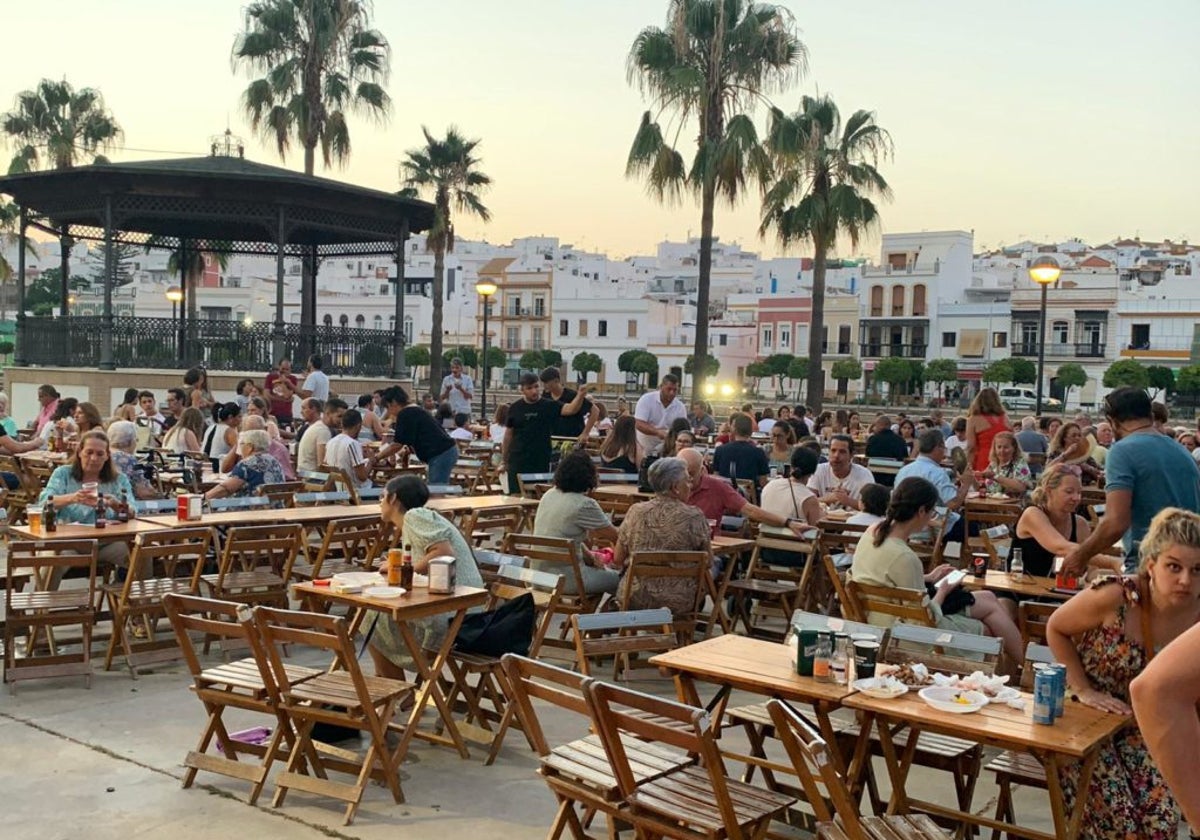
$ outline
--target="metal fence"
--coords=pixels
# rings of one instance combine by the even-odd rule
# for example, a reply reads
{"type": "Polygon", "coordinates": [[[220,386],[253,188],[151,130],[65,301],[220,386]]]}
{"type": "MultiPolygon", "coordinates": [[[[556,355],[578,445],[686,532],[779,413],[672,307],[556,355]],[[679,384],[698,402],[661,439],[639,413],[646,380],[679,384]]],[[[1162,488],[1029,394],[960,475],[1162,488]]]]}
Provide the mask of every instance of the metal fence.
{"type": "MultiPolygon", "coordinates": [[[[202,363],[211,370],[267,370],[277,359],[277,341],[274,324],[205,319],[199,319],[185,327],[181,320],[167,318],[115,317],[112,334],[113,360],[118,368],[185,369],[202,363]]],[[[392,373],[393,333],[387,331],[323,326],[308,329],[296,324],[285,324],[282,339],[284,354],[300,362],[313,352],[323,356],[325,372],[338,375],[388,376],[392,373]]],[[[31,365],[86,367],[96,366],[101,358],[103,319],[99,315],[67,318],[27,318],[16,356],[31,365]]]]}

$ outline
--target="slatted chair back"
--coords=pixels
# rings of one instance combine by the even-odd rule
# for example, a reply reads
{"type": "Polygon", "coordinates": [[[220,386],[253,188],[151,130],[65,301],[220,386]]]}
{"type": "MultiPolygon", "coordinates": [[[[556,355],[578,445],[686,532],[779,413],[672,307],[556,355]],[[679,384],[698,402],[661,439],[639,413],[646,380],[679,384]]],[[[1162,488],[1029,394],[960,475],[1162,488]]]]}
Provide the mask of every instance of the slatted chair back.
{"type": "Polygon", "coordinates": [[[882,627],[828,615],[797,610],[791,617],[791,626],[796,629],[816,630],[826,632],[844,633],[850,635],[870,635],[878,642],[882,643],[887,633],[887,629],[882,627]]]}
{"type": "MultiPolygon", "coordinates": [[[[986,507],[973,505],[969,499],[965,511],[967,520],[965,526],[968,535],[978,531],[979,536],[967,536],[966,548],[975,551],[988,551],[990,559],[993,559],[982,532],[1002,526],[1007,529],[1009,541],[1016,530],[1016,524],[1021,512],[1020,504],[1015,502],[1011,505],[998,506],[988,505],[986,507]]],[[[1004,540],[1003,536],[995,536],[994,540],[1004,540]]]]}
{"type": "Polygon", "coordinates": [[[1001,638],[939,628],[897,623],[891,627],[880,653],[882,660],[896,664],[907,662],[923,662],[933,671],[954,673],[965,675],[981,670],[987,673],[993,673],[1002,651],[1001,638]]]}
{"type": "Polygon", "coordinates": [[[1099,525],[1100,520],[1104,515],[1106,511],[1106,503],[1099,503],[1097,504],[1091,504],[1087,505],[1087,510],[1088,518],[1093,529],[1099,525]]]}
{"type": "Polygon", "coordinates": [[[293,575],[301,578],[318,579],[328,578],[340,572],[369,570],[376,544],[379,538],[382,523],[378,516],[364,516],[331,520],[325,529],[323,537],[311,567],[305,576],[298,561],[293,566],[293,575]]]}
{"type": "Polygon", "coordinates": [[[1059,605],[1055,603],[1046,603],[1031,601],[1023,601],[1018,606],[1018,626],[1021,633],[1022,641],[1027,644],[1032,643],[1046,644],[1047,638],[1047,627],[1049,619],[1059,605]]]}
{"type": "Polygon", "coordinates": [[[486,480],[486,469],[484,460],[460,458],[453,467],[450,478],[451,482],[463,487],[467,494],[476,494],[481,483],[486,480]]]}
{"type": "Polygon", "coordinates": [[[225,537],[217,575],[203,575],[201,579],[214,597],[257,604],[287,604],[287,581],[292,577],[292,568],[298,556],[307,552],[303,527],[299,524],[274,523],[260,526],[241,526],[230,528],[225,537]]]}
{"type": "Polygon", "coordinates": [[[507,565],[513,565],[520,568],[526,568],[528,564],[526,558],[488,549],[473,549],[475,561],[485,585],[489,585],[498,579],[501,568],[507,565]]]}
{"type": "Polygon", "coordinates": [[[1011,529],[1006,523],[985,528],[980,531],[979,538],[988,554],[989,558],[989,568],[997,570],[1008,570],[1008,560],[1011,549],[1015,525],[1011,529]]]}
{"type": "Polygon", "coordinates": [[[296,474],[298,479],[303,482],[305,492],[318,492],[333,490],[333,481],[331,476],[326,472],[314,470],[301,469],[297,469],[296,474]]]}
{"type": "Polygon", "coordinates": [[[295,496],[298,492],[302,492],[305,486],[303,480],[261,485],[258,489],[258,495],[269,499],[272,507],[290,508],[295,507],[295,496]]]}
{"type": "Polygon", "coordinates": [[[11,685],[20,680],[47,677],[83,675],[90,688],[91,674],[91,639],[97,611],[96,604],[98,543],[94,540],[16,540],[9,544],[5,593],[4,650],[4,682],[11,685]],[[82,649],[77,653],[61,653],[54,637],[55,627],[80,627],[82,649]],[[84,587],[60,588],[59,582],[71,570],[83,574],[84,587]],[[27,650],[24,658],[17,658],[17,631],[25,637],[27,650]],[[44,655],[37,652],[43,633],[49,652],[44,655]]]}
{"type": "Polygon", "coordinates": [[[627,666],[630,656],[666,652],[674,649],[677,643],[670,609],[655,609],[573,615],[570,618],[575,643],[576,663],[580,673],[590,677],[593,660],[612,658],[613,662],[613,679],[618,679],[627,666]]]}
{"type": "Polygon", "coordinates": [[[299,507],[308,507],[329,504],[350,504],[351,498],[347,491],[310,491],[298,492],[293,496],[294,506],[299,507]]]}
{"type": "Polygon", "coordinates": [[[241,497],[229,497],[209,500],[208,504],[213,512],[237,510],[265,510],[271,506],[271,499],[261,496],[245,496],[241,497]]]}
{"type": "Polygon", "coordinates": [[[132,502],[135,514],[139,516],[162,514],[172,514],[177,512],[178,508],[178,502],[176,498],[168,498],[164,499],[156,499],[134,500],[132,502]]]}
{"type": "Polygon", "coordinates": [[[531,658],[537,657],[557,610],[558,603],[562,596],[564,580],[561,575],[544,572],[511,564],[504,564],[498,571],[496,580],[489,585],[489,599],[486,609],[491,610],[525,595],[532,596],[538,617],[529,651],[531,658]]]}
{"type": "MultiPolygon", "coordinates": [[[[554,479],[554,473],[550,472],[542,472],[540,473],[522,473],[517,475],[518,485],[518,490],[520,495],[528,498],[537,498],[534,489],[534,485],[540,483],[552,483],[554,479]]],[[[513,488],[509,488],[511,493],[513,488]]]]}
{"type": "Polygon", "coordinates": [[[613,470],[602,468],[598,469],[598,480],[600,486],[617,484],[634,485],[639,483],[639,476],[636,472],[632,473],[628,473],[618,470],[613,470]]]}
{"type": "Polygon", "coordinates": [[[1025,646],[1025,654],[1020,683],[1022,690],[1032,691],[1034,687],[1035,665],[1042,664],[1052,664],[1057,662],[1052,650],[1047,645],[1030,642],[1025,646]]]}
{"type": "Polygon", "coordinates": [[[7,454],[0,454],[0,472],[5,472],[15,475],[18,479],[18,487],[7,491],[6,506],[10,522],[16,522],[24,520],[26,507],[37,499],[40,489],[36,484],[27,474],[19,459],[7,454]]]}
{"type": "Polygon", "coordinates": [[[759,531],[743,577],[730,581],[723,576],[717,598],[720,602],[731,601],[730,631],[741,622],[749,635],[776,638],[782,633],[786,634],[786,621],[794,609],[808,605],[813,574],[819,549],[816,542],[817,530],[812,528],[811,538],[797,537],[790,532],[782,533],[759,531]],[[765,558],[767,552],[785,553],[794,562],[787,566],[770,564],[765,558]]]}
{"type": "Polygon", "coordinates": [[[875,840],[879,838],[907,838],[911,840],[949,840],[950,834],[936,825],[929,816],[922,814],[894,815],[879,817],[860,817],[856,801],[838,767],[830,748],[804,718],[782,701],[775,699],[768,702],[767,707],[776,735],[780,740],[801,783],[805,798],[813,809],[817,824],[818,837],[824,840],[875,840]]]}
{"type": "Polygon", "coordinates": [[[58,465],[45,462],[35,461],[26,461],[24,464],[24,473],[30,485],[38,494],[46,486],[51,476],[58,465]]]}
{"type": "Polygon", "coordinates": [[[596,490],[593,495],[597,503],[610,520],[614,526],[619,526],[624,519],[630,507],[636,503],[637,499],[621,494],[607,494],[600,490],[596,490]]]}
{"type": "Polygon", "coordinates": [[[509,535],[518,533],[523,529],[526,519],[524,507],[516,505],[498,507],[480,508],[471,511],[462,525],[461,531],[475,547],[503,545],[509,535]]]}
{"type": "Polygon", "coordinates": [[[752,504],[758,504],[759,492],[758,482],[753,479],[744,478],[736,480],[736,488],[740,494],[744,497],[752,504]]]}
{"type": "Polygon", "coordinates": [[[935,626],[935,621],[926,592],[922,590],[910,590],[887,586],[869,584],[849,579],[845,588],[848,599],[855,605],[855,612],[860,619],[867,619],[873,614],[891,616],[897,620],[930,627],[935,626]]]}
{"type": "Polygon", "coordinates": [[[501,658],[511,696],[524,730],[538,756],[545,758],[552,751],[532,700],[538,700],[590,720],[589,708],[583,694],[583,686],[590,680],[586,676],[546,662],[508,653],[501,658]]]}
{"type": "Polygon", "coordinates": [[[333,489],[346,492],[349,496],[351,505],[358,505],[360,502],[357,485],[347,471],[341,468],[327,464],[320,464],[319,471],[329,476],[333,489]]]}
{"type": "Polygon", "coordinates": [[[137,669],[142,665],[175,660],[184,655],[172,636],[162,636],[158,621],[166,617],[163,600],[169,594],[198,595],[201,576],[216,539],[214,529],[207,527],[186,527],[139,534],[135,541],[126,576],[122,583],[106,586],[105,590],[113,617],[113,630],[106,653],[105,670],[109,669],[119,648],[134,679],[138,677],[137,669]]]}
{"type": "Polygon", "coordinates": [[[674,628],[681,642],[687,644],[693,640],[697,623],[708,618],[703,609],[705,598],[710,595],[716,597],[710,571],[711,555],[703,551],[634,551],[622,580],[621,601],[623,606],[637,609],[644,603],[657,604],[662,602],[663,595],[677,589],[683,592],[687,605],[681,609],[674,611],[674,628]]]}
{"type": "Polygon", "coordinates": [[[832,613],[836,603],[844,617],[854,621],[865,622],[865,618],[858,609],[857,605],[850,600],[845,584],[847,574],[846,567],[839,567],[839,562],[845,555],[852,555],[867,526],[843,524],[829,525],[822,523],[819,540],[821,561],[832,595],[825,607],[827,612],[832,613]]]}
{"type": "Polygon", "coordinates": [[[510,533],[503,542],[502,553],[523,557],[533,567],[564,576],[568,582],[565,588],[572,593],[563,597],[558,611],[565,614],[592,611],[598,601],[598,596],[586,596],[580,562],[574,541],[566,538],[540,536],[524,533],[510,533]]]}

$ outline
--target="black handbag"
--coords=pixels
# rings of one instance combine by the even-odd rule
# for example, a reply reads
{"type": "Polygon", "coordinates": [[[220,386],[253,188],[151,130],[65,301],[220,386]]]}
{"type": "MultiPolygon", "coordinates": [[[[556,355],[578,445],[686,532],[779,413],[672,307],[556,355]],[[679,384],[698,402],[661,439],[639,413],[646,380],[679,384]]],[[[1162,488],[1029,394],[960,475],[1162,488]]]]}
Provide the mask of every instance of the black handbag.
{"type": "MultiPolygon", "coordinates": [[[[941,607],[943,615],[952,615],[963,611],[975,603],[974,595],[960,585],[953,588],[943,600],[941,607]]],[[[927,592],[931,598],[936,594],[936,586],[926,583],[927,592]]]]}
{"type": "Polygon", "coordinates": [[[639,484],[638,488],[640,492],[647,493],[652,492],[648,477],[648,472],[653,463],[657,461],[660,456],[654,455],[647,455],[642,460],[639,469],[639,484]]]}
{"type": "Polygon", "coordinates": [[[532,643],[536,619],[536,611],[532,594],[526,593],[499,606],[495,610],[467,615],[464,619],[455,642],[455,651],[493,657],[500,657],[509,652],[527,657],[532,643]]]}

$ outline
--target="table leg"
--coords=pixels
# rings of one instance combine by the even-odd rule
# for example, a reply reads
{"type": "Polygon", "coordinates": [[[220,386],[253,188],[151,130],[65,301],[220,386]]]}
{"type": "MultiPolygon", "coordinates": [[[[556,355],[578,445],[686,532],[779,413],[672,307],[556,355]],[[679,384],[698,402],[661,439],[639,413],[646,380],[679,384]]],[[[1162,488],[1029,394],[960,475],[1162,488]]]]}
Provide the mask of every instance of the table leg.
{"type": "Polygon", "coordinates": [[[435,743],[452,744],[463,759],[469,757],[469,752],[454,722],[452,714],[438,683],[438,677],[444,667],[467,610],[458,610],[451,620],[443,641],[432,662],[427,660],[419,642],[406,622],[396,622],[402,638],[412,657],[421,683],[395,755],[397,765],[402,762],[413,737],[418,735],[424,739],[435,743]],[[435,705],[449,739],[431,732],[418,732],[419,724],[425,708],[431,699],[435,705]]]}
{"type": "Polygon", "coordinates": [[[1045,772],[1052,814],[1054,819],[1056,835],[1060,837],[1078,837],[1087,802],[1087,793],[1098,756],[1099,751],[1095,750],[1085,757],[1080,767],[1079,777],[1076,789],[1076,802],[1068,815],[1060,774],[1062,763],[1059,755],[1052,753],[1033,752],[1034,756],[1042,763],[1045,772]]]}
{"type": "Polygon", "coordinates": [[[870,732],[875,723],[875,714],[868,712],[861,712],[859,733],[851,759],[846,772],[847,786],[856,802],[860,801],[862,787],[868,771],[871,757],[871,749],[870,732]]]}
{"type": "Polygon", "coordinates": [[[881,748],[892,786],[892,794],[887,810],[888,815],[905,814],[909,809],[906,788],[906,782],[912,763],[919,737],[919,730],[909,725],[909,739],[901,755],[897,753],[892,731],[887,720],[879,720],[878,726],[881,748]]]}

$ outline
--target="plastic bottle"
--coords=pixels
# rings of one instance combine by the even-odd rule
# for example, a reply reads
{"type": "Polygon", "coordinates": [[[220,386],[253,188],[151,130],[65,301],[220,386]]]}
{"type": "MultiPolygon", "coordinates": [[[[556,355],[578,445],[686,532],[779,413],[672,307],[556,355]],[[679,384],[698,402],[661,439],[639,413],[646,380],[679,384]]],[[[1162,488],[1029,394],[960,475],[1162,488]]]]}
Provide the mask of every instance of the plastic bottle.
{"type": "Polygon", "coordinates": [[[840,685],[846,685],[848,680],[849,642],[849,636],[843,633],[835,634],[832,655],[830,661],[830,667],[833,682],[840,685]]]}
{"type": "Polygon", "coordinates": [[[1009,570],[1010,574],[1019,575],[1024,574],[1023,555],[1022,548],[1018,547],[1013,547],[1010,551],[1009,570]]]}
{"type": "Polygon", "coordinates": [[[411,545],[405,543],[400,570],[400,586],[406,590],[411,591],[413,587],[414,571],[412,560],[411,545]]]}
{"type": "Polygon", "coordinates": [[[95,527],[99,529],[105,528],[107,524],[106,518],[107,514],[106,506],[102,495],[98,495],[95,510],[95,527]]]}
{"type": "Polygon", "coordinates": [[[817,640],[813,663],[813,676],[816,681],[823,682],[832,682],[832,674],[831,661],[833,653],[833,634],[822,632],[817,634],[817,640]]]}
{"type": "Polygon", "coordinates": [[[43,527],[48,533],[57,531],[57,510],[54,505],[52,500],[49,500],[45,503],[43,515],[43,527]]]}

